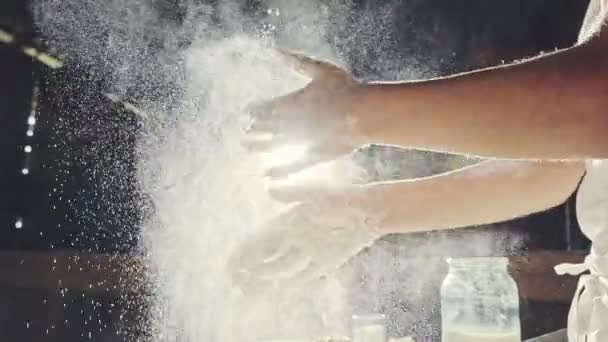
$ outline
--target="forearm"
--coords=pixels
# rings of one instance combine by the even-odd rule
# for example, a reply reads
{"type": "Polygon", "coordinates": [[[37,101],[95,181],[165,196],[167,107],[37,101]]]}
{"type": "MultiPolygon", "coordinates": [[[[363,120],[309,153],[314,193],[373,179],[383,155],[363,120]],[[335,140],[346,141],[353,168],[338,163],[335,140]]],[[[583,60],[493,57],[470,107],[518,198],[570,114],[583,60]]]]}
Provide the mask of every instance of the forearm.
{"type": "Polygon", "coordinates": [[[575,190],[584,172],[584,164],[576,162],[565,163],[509,161],[489,161],[446,174],[412,181],[404,181],[372,185],[369,192],[368,206],[383,214],[384,219],[381,226],[387,233],[423,231],[454,228],[504,221],[548,209],[564,202],[575,190]]]}
{"type": "Polygon", "coordinates": [[[355,118],[361,118],[362,132],[370,142],[375,142],[463,154],[514,159],[578,159],[608,158],[608,55],[604,42],[597,39],[570,49],[516,64],[438,79],[420,82],[364,85],[354,101],[353,111],[355,118]]]}

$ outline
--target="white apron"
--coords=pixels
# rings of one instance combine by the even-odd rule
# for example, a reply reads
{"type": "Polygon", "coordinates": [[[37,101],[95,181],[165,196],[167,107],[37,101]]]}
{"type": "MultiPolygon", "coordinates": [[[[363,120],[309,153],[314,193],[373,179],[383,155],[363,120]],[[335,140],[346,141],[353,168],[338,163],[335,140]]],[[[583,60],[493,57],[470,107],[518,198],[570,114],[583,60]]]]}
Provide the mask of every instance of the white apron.
{"type": "Polygon", "coordinates": [[[578,221],[582,231],[592,242],[591,252],[586,258],[584,264],[564,264],[556,266],[556,272],[560,274],[579,275],[586,272],[590,273],[580,276],[578,287],[568,317],[568,342],[608,342],[608,161],[595,161],[588,163],[587,172],[578,192],[576,209],[578,221]]]}

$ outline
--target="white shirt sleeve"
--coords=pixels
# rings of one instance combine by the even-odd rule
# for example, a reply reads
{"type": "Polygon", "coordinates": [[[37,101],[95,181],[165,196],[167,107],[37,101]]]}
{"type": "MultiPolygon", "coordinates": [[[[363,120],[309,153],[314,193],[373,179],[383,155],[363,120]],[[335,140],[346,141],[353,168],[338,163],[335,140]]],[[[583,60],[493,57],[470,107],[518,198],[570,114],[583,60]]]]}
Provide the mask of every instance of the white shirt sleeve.
{"type": "Polygon", "coordinates": [[[602,245],[606,245],[607,250],[598,252],[608,253],[608,241],[602,244],[603,240],[608,240],[608,161],[589,161],[587,164],[587,173],[583,179],[577,195],[576,211],[579,224],[583,233],[594,243],[594,247],[604,249],[602,245]]]}
{"type": "Polygon", "coordinates": [[[600,29],[601,25],[604,20],[606,16],[606,11],[608,8],[608,0],[591,0],[586,13],[584,21],[579,33],[578,41],[582,42],[588,39],[595,33],[600,29]]]}

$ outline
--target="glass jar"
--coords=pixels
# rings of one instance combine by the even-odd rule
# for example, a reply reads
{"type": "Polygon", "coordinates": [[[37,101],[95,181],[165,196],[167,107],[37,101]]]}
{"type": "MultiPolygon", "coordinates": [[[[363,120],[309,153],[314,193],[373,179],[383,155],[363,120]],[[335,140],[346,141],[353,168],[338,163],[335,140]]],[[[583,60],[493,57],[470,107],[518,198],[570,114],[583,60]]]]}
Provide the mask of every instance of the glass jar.
{"type": "Polygon", "coordinates": [[[442,342],[521,342],[519,311],[519,297],[517,285],[507,272],[508,258],[474,258],[448,259],[449,271],[441,287],[442,337],[442,342]]]}

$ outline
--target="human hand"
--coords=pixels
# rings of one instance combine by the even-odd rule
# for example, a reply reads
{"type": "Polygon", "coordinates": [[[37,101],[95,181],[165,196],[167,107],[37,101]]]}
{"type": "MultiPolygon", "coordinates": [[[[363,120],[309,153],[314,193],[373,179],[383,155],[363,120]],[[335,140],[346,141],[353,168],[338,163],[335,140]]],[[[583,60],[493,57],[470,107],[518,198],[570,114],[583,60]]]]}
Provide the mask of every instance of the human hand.
{"type": "Polygon", "coordinates": [[[300,73],[313,79],[302,89],[251,107],[250,112],[253,119],[246,144],[252,151],[269,152],[284,145],[295,144],[305,144],[308,148],[305,157],[286,165],[269,169],[269,175],[276,177],[285,176],[321,162],[335,159],[340,156],[350,153],[353,149],[366,143],[362,133],[360,119],[353,115],[355,101],[362,86],[346,71],[332,64],[290,52],[279,51],[282,57],[300,73]]]}
{"type": "Polygon", "coordinates": [[[315,191],[303,197],[302,192],[293,188],[272,191],[276,199],[286,202],[292,202],[297,199],[303,199],[267,224],[261,230],[261,234],[245,242],[231,260],[230,266],[236,282],[244,291],[285,284],[302,284],[332,273],[360,251],[370,245],[382,235],[378,227],[382,219],[382,211],[366,207],[368,200],[372,195],[366,186],[353,186],[348,188],[326,190],[321,199],[321,192],[315,191]]]}

